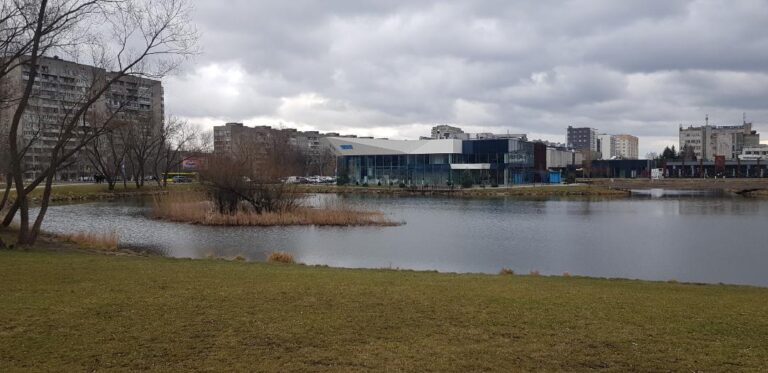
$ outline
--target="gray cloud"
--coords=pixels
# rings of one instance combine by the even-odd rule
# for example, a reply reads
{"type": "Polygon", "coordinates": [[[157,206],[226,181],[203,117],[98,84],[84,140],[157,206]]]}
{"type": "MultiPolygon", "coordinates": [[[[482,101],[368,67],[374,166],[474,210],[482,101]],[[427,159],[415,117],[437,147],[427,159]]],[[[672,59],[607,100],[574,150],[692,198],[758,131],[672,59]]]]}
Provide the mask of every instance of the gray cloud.
{"type": "Polygon", "coordinates": [[[768,33],[763,32],[768,20],[768,3],[761,1],[638,1],[584,0],[553,2],[531,1],[256,1],[198,1],[196,16],[205,52],[183,73],[166,81],[168,112],[211,124],[225,120],[242,120],[252,124],[285,124],[324,130],[354,131],[364,134],[406,138],[425,134],[433,123],[453,123],[477,130],[526,132],[562,142],[567,125],[589,125],[610,133],[633,133],[641,136],[641,152],[650,151],[664,141],[675,143],[678,124],[700,123],[707,113],[716,124],[736,123],[744,110],[760,129],[768,132],[768,33]]]}

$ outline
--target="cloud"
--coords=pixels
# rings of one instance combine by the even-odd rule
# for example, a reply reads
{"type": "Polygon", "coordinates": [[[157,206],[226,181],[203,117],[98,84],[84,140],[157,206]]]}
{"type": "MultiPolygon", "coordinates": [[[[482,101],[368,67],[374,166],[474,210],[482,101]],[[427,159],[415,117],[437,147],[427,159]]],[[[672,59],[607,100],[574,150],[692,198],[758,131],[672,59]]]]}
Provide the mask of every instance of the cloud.
{"type": "Polygon", "coordinates": [[[641,137],[641,153],[656,150],[663,143],[675,144],[679,124],[700,124],[707,113],[715,124],[737,124],[745,111],[759,130],[768,131],[768,35],[763,30],[768,21],[768,3],[761,1],[642,1],[576,0],[552,2],[528,1],[377,1],[371,0],[287,1],[198,1],[196,16],[205,52],[182,74],[165,80],[167,112],[209,124],[231,120],[255,124],[269,124],[397,138],[412,138],[428,134],[430,125],[448,123],[486,132],[520,132],[562,142],[567,125],[592,126],[609,133],[632,133],[641,137]]]}

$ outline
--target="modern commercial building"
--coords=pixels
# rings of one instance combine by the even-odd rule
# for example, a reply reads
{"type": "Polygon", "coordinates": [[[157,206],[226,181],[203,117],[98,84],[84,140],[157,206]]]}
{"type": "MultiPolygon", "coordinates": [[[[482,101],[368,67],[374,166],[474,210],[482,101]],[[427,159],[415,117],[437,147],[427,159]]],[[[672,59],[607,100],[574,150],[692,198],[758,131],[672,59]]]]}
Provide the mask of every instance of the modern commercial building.
{"type": "MultiPolygon", "coordinates": [[[[63,60],[57,57],[40,57],[38,73],[31,96],[23,114],[20,125],[21,143],[29,146],[23,158],[26,178],[36,178],[50,163],[50,151],[57,142],[61,133],[62,125],[82,103],[88,93],[103,87],[115,74],[104,69],[63,60]]],[[[162,127],[164,115],[164,95],[162,85],[160,81],[131,76],[126,76],[111,84],[105,94],[101,95],[81,120],[84,129],[96,123],[100,124],[114,112],[114,120],[130,125],[140,122],[146,131],[159,132],[162,127]]],[[[0,84],[4,97],[20,97],[30,76],[29,66],[21,65],[9,72],[0,84]]],[[[59,180],[74,180],[81,177],[93,175],[94,171],[83,155],[75,155],[70,165],[59,170],[54,177],[59,180]]],[[[0,131],[7,131],[17,106],[13,102],[0,108],[0,131]]],[[[63,149],[73,149],[74,144],[68,142],[63,149]]]]}
{"type": "Polygon", "coordinates": [[[745,122],[741,125],[733,126],[710,126],[707,119],[707,125],[695,127],[691,126],[685,128],[681,125],[679,131],[679,144],[680,150],[686,147],[692,148],[695,154],[697,159],[702,159],[708,161],[714,160],[716,156],[724,156],[726,160],[736,159],[741,154],[744,147],[756,146],[760,143],[759,134],[754,130],[752,130],[752,123],[745,122]]]}
{"type": "Polygon", "coordinates": [[[462,184],[469,180],[472,184],[489,185],[507,185],[528,183],[536,181],[546,182],[545,174],[550,171],[559,170],[574,165],[574,152],[563,149],[548,148],[543,144],[530,142],[519,138],[497,139],[473,139],[469,140],[449,139],[427,140],[397,140],[327,137],[325,139],[337,155],[337,176],[353,184],[368,184],[426,186],[444,187],[462,184]],[[544,148],[537,162],[534,149],[537,144],[544,148]],[[536,163],[542,163],[542,167],[537,167],[536,163]],[[548,167],[552,161],[552,167],[548,167]]]}
{"type": "Polygon", "coordinates": [[[567,147],[572,149],[583,150],[588,150],[596,152],[600,151],[598,145],[597,130],[593,128],[585,127],[576,128],[568,125],[567,132],[567,147]]]}

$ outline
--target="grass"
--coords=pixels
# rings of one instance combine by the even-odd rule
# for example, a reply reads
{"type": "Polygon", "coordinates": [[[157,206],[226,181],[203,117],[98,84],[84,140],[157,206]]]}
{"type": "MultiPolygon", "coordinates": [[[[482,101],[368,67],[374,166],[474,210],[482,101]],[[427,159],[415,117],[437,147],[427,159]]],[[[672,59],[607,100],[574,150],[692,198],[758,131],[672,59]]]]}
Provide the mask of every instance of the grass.
{"type": "MultiPolygon", "coordinates": [[[[107,199],[124,196],[151,195],[164,193],[168,190],[181,191],[193,190],[197,188],[197,184],[192,183],[184,184],[169,184],[167,189],[160,188],[153,182],[147,182],[144,187],[139,189],[132,183],[128,183],[125,189],[122,184],[116,185],[113,191],[108,190],[108,184],[81,183],[73,184],[55,184],[52,189],[51,200],[54,202],[92,200],[107,199]]],[[[38,202],[42,196],[44,188],[41,186],[32,191],[29,196],[33,202],[38,202]]],[[[11,199],[15,199],[15,188],[11,192],[11,199]]]]}
{"type": "Polygon", "coordinates": [[[159,257],[114,256],[67,252],[3,250],[0,254],[0,361],[3,371],[452,371],[574,371],[597,370],[620,371],[762,371],[768,358],[768,289],[736,286],[700,285],[571,277],[472,275],[383,270],[354,270],[228,261],[167,259],[159,257]]]}
{"type": "Polygon", "coordinates": [[[199,193],[174,193],[156,197],[153,209],[153,214],[155,218],[173,221],[204,225],[225,226],[275,226],[298,225],[335,226],[392,226],[400,224],[391,220],[383,213],[379,211],[365,211],[342,205],[318,208],[298,207],[282,212],[266,212],[261,214],[245,211],[240,211],[232,215],[218,213],[208,201],[199,193]]]}

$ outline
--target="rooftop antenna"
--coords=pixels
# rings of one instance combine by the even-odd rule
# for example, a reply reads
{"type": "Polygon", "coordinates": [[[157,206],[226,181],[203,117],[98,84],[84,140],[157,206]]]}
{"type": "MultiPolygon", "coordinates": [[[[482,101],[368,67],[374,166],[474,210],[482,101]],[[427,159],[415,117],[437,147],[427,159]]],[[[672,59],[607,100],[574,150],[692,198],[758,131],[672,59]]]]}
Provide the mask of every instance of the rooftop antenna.
{"type": "Polygon", "coordinates": [[[747,113],[743,112],[743,123],[745,126],[747,122],[746,121],[746,114],[747,113]]]}
{"type": "Polygon", "coordinates": [[[709,118],[708,119],[708,114],[706,114],[705,117],[705,125],[708,126],[708,122],[709,118]]]}

